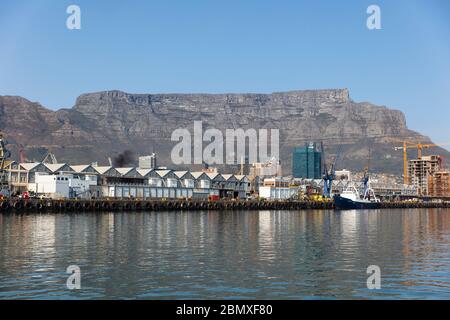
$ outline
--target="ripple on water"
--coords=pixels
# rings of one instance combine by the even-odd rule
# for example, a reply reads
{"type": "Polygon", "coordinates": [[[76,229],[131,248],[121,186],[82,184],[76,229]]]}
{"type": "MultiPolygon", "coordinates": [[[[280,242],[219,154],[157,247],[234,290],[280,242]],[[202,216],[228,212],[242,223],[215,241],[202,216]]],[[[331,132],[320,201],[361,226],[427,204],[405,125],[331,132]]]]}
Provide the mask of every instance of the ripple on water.
{"type": "Polygon", "coordinates": [[[348,299],[450,299],[450,210],[393,210],[339,212],[327,211],[195,212],[179,212],[52,215],[4,215],[0,227],[0,299],[133,299],[348,299]],[[73,263],[81,267],[81,291],[66,290],[66,268],[73,263]],[[366,270],[369,265],[377,265],[382,269],[381,290],[369,290],[366,286],[367,275],[366,270]]]}

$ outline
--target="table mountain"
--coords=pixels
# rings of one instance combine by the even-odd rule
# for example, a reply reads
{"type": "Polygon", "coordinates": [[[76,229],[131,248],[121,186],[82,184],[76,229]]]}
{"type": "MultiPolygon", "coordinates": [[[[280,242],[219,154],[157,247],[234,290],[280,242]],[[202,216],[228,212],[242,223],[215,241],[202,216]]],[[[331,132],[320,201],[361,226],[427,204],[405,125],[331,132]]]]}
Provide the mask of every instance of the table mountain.
{"type": "MultiPolygon", "coordinates": [[[[367,165],[370,153],[370,166],[373,171],[400,174],[402,170],[402,152],[393,150],[393,138],[425,142],[430,142],[430,138],[408,129],[403,112],[365,102],[353,102],[347,89],[315,90],[281,92],[269,94],[131,94],[119,91],[108,91],[83,94],[77,98],[74,108],[53,111],[20,97],[0,96],[0,128],[6,135],[15,158],[22,147],[28,160],[41,160],[48,150],[52,151],[60,162],[77,163],[88,163],[96,161],[107,165],[107,157],[113,158],[126,150],[131,150],[135,156],[157,152],[159,164],[171,167],[170,152],[176,143],[170,140],[172,132],[178,128],[189,128],[192,134],[193,121],[203,120],[204,130],[211,127],[219,129],[254,128],[280,129],[280,153],[284,174],[291,174],[291,155],[293,147],[302,146],[309,141],[323,141],[327,160],[332,161],[339,147],[341,151],[337,167],[360,171],[367,165]]],[[[448,156],[448,151],[439,148],[425,152],[436,152],[448,156]]],[[[412,150],[409,156],[414,158],[417,154],[412,150]]]]}

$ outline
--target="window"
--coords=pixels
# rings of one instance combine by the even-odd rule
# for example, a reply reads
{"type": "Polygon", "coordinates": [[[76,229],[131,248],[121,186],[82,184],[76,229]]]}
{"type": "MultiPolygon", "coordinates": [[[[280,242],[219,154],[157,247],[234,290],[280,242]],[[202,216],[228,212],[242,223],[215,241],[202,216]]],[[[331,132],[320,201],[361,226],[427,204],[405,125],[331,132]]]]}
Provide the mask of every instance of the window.
{"type": "Polygon", "coordinates": [[[158,187],[162,186],[162,183],[161,179],[157,178],[150,178],[149,181],[149,185],[154,186],[158,186],[158,187]]]}
{"type": "Polygon", "coordinates": [[[205,189],[211,188],[210,187],[210,181],[208,180],[200,180],[199,184],[200,186],[200,188],[205,189]]]}
{"type": "Polygon", "coordinates": [[[166,181],[167,188],[168,187],[176,187],[178,186],[178,182],[177,179],[169,178],[166,181]]]}
{"type": "Polygon", "coordinates": [[[190,179],[185,179],[185,187],[188,188],[194,188],[194,180],[190,179]]]}

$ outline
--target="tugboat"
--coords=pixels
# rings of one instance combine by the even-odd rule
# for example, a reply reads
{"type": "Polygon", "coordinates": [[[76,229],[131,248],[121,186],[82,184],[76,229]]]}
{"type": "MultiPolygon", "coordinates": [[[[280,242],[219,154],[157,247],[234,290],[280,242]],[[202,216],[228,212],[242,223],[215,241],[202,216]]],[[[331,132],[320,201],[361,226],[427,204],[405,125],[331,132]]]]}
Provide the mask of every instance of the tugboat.
{"type": "Polygon", "coordinates": [[[381,202],[376,196],[373,190],[370,186],[369,176],[365,174],[364,181],[364,192],[362,198],[354,185],[347,186],[343,193],[339,195],[335,194],[334,199],[335,207],[341,210],[364,209],[379,209],[381,206],[381,202]]]}

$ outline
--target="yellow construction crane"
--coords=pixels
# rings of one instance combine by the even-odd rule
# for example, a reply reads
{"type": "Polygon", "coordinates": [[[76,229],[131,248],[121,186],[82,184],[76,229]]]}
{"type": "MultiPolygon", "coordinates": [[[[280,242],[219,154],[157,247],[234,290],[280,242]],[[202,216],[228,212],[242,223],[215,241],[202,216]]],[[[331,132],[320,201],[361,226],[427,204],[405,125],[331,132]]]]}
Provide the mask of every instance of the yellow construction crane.
{"type": "Polygon", "coordinates": [[[423,149],[427,149],[433,147],[439,147],[443,146],[450,145],[450,141],[449,143],[443,143],[435,144],[431,143],[429,144],[425,144],[402,140],[392,139],[390,140],[398,141],[403,143],[403,146],[398,147],[394,147],[394,150],[403,150],[403,176],[404,184],[408,184],[409,183],[408,172],[408,168],[407,149],[416,148],[417,148],[418,152],[418,154],[417,158],[420,160],[422,157],[422,153],[423,149]]]}

